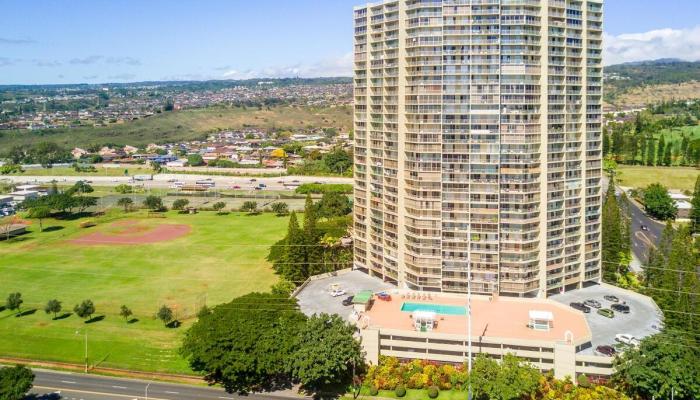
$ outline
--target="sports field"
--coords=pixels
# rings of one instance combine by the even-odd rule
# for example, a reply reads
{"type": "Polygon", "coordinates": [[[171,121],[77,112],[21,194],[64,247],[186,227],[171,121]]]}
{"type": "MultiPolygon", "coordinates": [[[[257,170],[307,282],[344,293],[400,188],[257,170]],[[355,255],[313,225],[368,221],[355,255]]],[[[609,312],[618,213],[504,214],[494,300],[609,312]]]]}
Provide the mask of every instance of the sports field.
{"type": "Polygon", "coordinates": [[[689,167],[660,167],[628,166],[622,165],[618,167],[620,173],[617,177],[622,186],[634,188],[643,188],[653,183],[661,183],[669,189],[680,190],[687,190],[692,192],[697,176],[700,175],[700,169],[689,167]]]}
{"type": "Polygon", "coordinates": [[[89,361],[91,365],[151,371],[189,373],[189,368],[177,353],[181,337],[197,309],[204,304],[212,306],[248,292],[267,290],[277,279],[265,259],[269,246],[284,235],[288,218],[265,214],[253,216],[236,213],[220,216],[210,211],[188,216],[169,211],[164,218],[149,218],[142,212],[125,214],[115,209],[102,217],[90,219],[98,224],[90,228],[80,228],[79,224],[86,220],[68,221],[47,220],[43,222],[46,232],[38,233],[36,220],[27,235],[5,242],[0,240],[0,295],[2,303],[10,292],[20,291],[24,299],[22,311],[31,313],[17,318],[7,310],[0,311],[0,356],[7,356],[80,363],[84,361],[84,335],[87,328],[89,361]],[[43,311],[46,302],[54,298],[63,302],[63,312],[71,312],[74,305],[84,299],[90,299],[96,304],[96,316],[105,318],[88,324],[73,314],[57,321],[43,311]],[[185,325],[176,329],[165,328],[154,316],[158,308],[165,304],[171,306],[185,325]],[[118,315],[121,304],[131,307],[137,322],[128,323],[118,315]]]}

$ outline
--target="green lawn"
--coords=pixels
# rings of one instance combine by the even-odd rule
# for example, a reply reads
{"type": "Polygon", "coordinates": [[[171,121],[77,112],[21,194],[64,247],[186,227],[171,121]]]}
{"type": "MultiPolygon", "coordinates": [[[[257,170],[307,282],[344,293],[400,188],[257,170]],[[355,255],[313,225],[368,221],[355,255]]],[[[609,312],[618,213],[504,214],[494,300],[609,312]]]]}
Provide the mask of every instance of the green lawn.
{"type": "Polygon", "coordinates": [[[700,173],[700,169],[689,167],[656,167],[630,166],[620,165],[619,170],[620,174],[617,176],[621,185],[634,188],[641,188],[653,183],[660,183],[670,189],[683,190],[687,190],[692,191],[697,177],[700,173]]]}
{"type": "MultiPolygon", "coordinates": [[[[134,246],[105,246],[87,247],[71,244],[65,241],[86,233],[78,227],[79,221],[44,220],[44,227],[55,227],[51,232],[38,233],[36,221],[26,236],[0,243],[1,270],[0,291],[2,302],[10,292],[20,291],[24,299],[23,310],[38,309],[34,314],[16,317],[7,310],[0,312],[0,355],[83,363],[84,329],[88,330],[90,363],[110,367],[182,373],[190,372],[185,362],[177,353],[181,337],[200,304],[215,305],[252,291],[266,291],[277,279],[266,260],[268,246],[284,236],[287,219],[268,214],[253,216],[235,213],[223,216],[207,213],[183,216],[169,211],[166,219],[145,219],[145,214],[131,213],[128,218],[141,217],[145,224],[170,223],[190,224],[193,230],[189,235],[167,242],[134,246]],[[105,315],[105,320],[86,324],[75,315],[56,321],[42,311],[44,304],[52,297],[62,301],[65,310],[70,311],[75,304],[84,299],[93,299],[98,315],[105,315]],[[167,329],[152,317],[163,303],[175,307],[185,325],[177,329],[167,329]],[[129,305],[139,322],[128,324],[117,315],[121,304],[129,305]]],[[[94,219],[99,224],[89,230],[110,230],[109,223],[125,217],[121,212],[111,211],[106,216],[94,219]]]]}

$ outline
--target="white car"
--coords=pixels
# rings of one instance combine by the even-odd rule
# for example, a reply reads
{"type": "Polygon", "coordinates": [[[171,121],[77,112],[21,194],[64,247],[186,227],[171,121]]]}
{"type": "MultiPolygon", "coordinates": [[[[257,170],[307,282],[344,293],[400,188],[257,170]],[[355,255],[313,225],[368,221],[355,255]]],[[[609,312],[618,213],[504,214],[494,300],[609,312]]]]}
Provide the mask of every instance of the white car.
{"type": "Polygon", "coordinates": [[[639,341],[638,339],[633,336],[629,334],[618,334],[615,336],[615,340],[621,343],[630,345],[634,346],[638,346],[640,342],[639,341]]]}
{"type": "Polygon", "coordinates": [[[331,293],[332,298],[333,297],[337,297],[342,296],[346,294],[346,291],[342,289],[339,290],[333,291],[331,293]]]}

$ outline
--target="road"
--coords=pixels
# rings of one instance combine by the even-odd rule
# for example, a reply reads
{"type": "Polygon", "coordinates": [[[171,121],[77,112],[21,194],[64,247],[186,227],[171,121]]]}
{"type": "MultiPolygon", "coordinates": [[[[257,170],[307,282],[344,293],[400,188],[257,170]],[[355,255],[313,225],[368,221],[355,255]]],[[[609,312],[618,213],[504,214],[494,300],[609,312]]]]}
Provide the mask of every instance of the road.
{"type": "Polygon", "coordinates": [[[153,180],[133,182],[129,176],[116,177],[92,176],[88,174],[83,176],[10,176],[2,177],[16,183],[49,183],[55,181],[59,184],[72,184],[80,180],[90,181],[95,186],[115,186],[121,184],[143,184],[145,188],[167,188],[171,186],[173,180],[183,182],[187,185],[194,185],[196,181],[210,179],[215,182],[217,189],[231,189],[236,185],[243,189],[248,189],[261,183],[266,185],[268,190],[294,190],[294,186],[290,187],[289,184],[297,184],[319,182],[326,184],[334,183],[347,184],[352,184],[352,178],[334,177],[296,176],[268,177],[246,177],[176,174],[161,174],[153,176],[153,180]]]}
{"type": "Polygon", "coordinates": [[[56,400],[60,399],[71,400],[140,400],[144,399],[153,400],[212,400],[241,399],[260,400],[300,398],[292,395],[287,396],[254,394],[244,396],[232,395],[219,388],[201,387],[197,386],[101,376],[77,373],[63,372],[34,369],[35,379],[31,393],[37,395],[38,399],[47,400],[56,400]]]}
{"type": "MultiPolygon", "coordinates": [[[[660,241],[661,235],[665,225],[647,216],[645,212],[633,201],[628,196],[629,212],[631,220],[631,237],[633,257],[641,263],[646,262],[651,245],[656,247],[660,241]],[[648,229],[642,229],[643,226],[648,229]]],[[[636,264],[633,259],[632,269],[636,272],[641,272],[641,266],[636,264]]],[[[603,193],[607,192],[608,182],[608,178],[603,178],[603,193]]],[[[619,197],[623,189],[616,187],[616,192],[619,197]]]]}

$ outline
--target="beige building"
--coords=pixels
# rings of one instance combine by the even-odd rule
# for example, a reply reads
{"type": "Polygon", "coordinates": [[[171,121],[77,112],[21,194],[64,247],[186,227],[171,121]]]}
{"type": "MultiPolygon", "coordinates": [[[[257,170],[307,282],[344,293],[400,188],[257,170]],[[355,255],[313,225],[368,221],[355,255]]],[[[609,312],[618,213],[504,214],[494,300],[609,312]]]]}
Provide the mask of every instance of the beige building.
{"type": "MultiPolygon", "coordinates": [[[[597,355],[591,349],[591,331],[583,313],[549,299],[520,299],[499,297],[475,296],[472,300],[472,350],[474,354],[481,353],[498,360],[507,354],[514,354],[542,371],[552,371],[558,378],[573,377],[584,374],[590,377],[607,377],[611,375],[613,358],[597,355]]],[[[386,300],[375,298],[371,308],[359,313],[357,324],[360,329],[362,345],[369,363],[377,364],[380,355],[391,356],[406,360],[422,359],[445,363],[461,364],[468,357],[466,298],[458,294],[442,294],[426,297],[425,292],[395,291],[386,300]]]]}
{"type": "Polygon", "coordinates": [[[355,149],[354,236],[355,267],[403,287],[423,291],[466,292],[468,264],[470,260],[472,289],[476,293],[534,297],[572,289],[600,280],[602,27],[602,0],[393,0],[354,8],[354,127],[355,149]]]}

